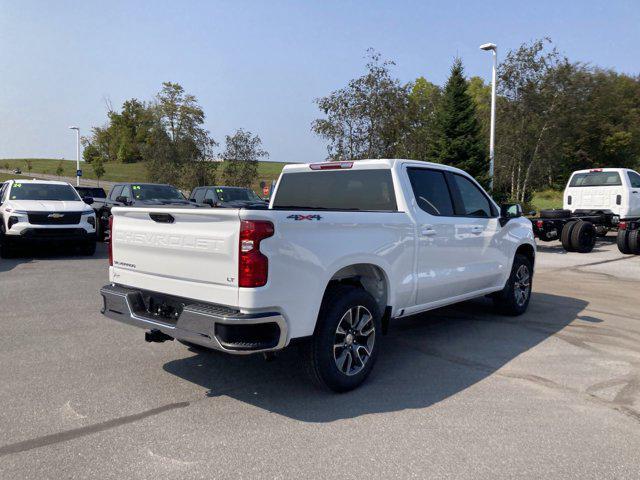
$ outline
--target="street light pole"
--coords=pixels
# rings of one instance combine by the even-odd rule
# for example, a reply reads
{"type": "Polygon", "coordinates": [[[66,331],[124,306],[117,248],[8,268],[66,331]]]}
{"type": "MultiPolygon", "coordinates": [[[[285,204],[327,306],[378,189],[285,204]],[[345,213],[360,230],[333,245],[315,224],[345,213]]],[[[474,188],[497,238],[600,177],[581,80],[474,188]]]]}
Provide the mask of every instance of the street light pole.
{"type": "Polygon", "coordinates": [[[489,150],[490,164],[489,168],[490,184],[490,190],[493,191],[494,177],[494,161],[495,131],[496,98],[496,85],[497,63],[497,45],[490,43],[480,45],[480,49],[487,51],[492,51],[493,61],[492,76],[491,107],[490,132],[490,143],[489,150]]]}
{"type": "Polygon", "coordinates": [[[70,126],[69,129],[77,131],[76,132],[76,138],[77,142],[76,149],[76,167],[77,165],[76,174],[76,186],[80,186],[80,177],[78,173],[80,169],[80,140],[79,127],[74,126],[70,126]]]}

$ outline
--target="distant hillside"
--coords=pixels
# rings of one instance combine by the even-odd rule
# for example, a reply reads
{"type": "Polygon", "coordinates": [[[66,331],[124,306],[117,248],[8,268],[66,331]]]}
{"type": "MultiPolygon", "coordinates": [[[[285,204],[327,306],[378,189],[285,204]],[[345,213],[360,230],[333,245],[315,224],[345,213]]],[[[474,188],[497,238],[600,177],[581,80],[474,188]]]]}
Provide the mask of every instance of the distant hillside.
{"type": "MultiPolygon", "coordinates": [[[[145,165],[141,163],[125,164],[111,163],[105,164],[106,173],[101,180],[113,182],[143,182],[147,180],[145,165]]],[[[18,168],[22,170],[23,175],[28,175],[27,161],[31,162],[32,172],[55,175],[60,159],[35,159],[0,159],[0,168],[6,168],[11,169],[18,168]]],[[[260,162],[258,177],[254,182],[253,188],[258,191],[260,182],[264,180],[268,183],[277,178],[286,163],[276,162],[260,162]]],[[[61,176],[75,177],[76,165],[75,160],[61,160],[64,172],[61,176]]],[[[83,171],[83,177],[95,179],[91,165],[81,162],[81,167],[83,171]]],[[[224,167],[224,162],[218,170],[218,178],[220,178],[224,167]]]]}

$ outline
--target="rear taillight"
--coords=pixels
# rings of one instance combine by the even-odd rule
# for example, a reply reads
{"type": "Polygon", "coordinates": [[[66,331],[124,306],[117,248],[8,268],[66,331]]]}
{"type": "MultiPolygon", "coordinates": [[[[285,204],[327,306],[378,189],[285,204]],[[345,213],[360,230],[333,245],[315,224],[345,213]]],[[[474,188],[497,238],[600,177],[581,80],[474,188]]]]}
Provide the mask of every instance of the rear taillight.
{"type": "Polygon", "coordinates": [[[572,197],[570,194],[567,199],[567,202],[570,206],[572,203],[572,197]]]}
{"type": "Polygon", "coordinates": [[[268,221],[248,220],[241,221],[239,244],[239,272],[238,277],[239,287],[252,288],[264,286],[267,282],[268,274],[268,258],[260,252],[260,241],[274,235],[274,227],[272,223],[268,221]]]}
{"type": "Polygon", "coordinates": [[[625,222],[619,222],[618,227],[619,230],[626,230],[627,226],[627,223],[625,222]]]}
{"type": "Polygon", "coordinates": [[[541,229],[544,225],[544,221],[540,220],[539,220],[537,221],[536,222],[536,226],[541,229]]]}
{"type": "Polygon", "coordinates": [[[113,216],[111,216],[110,215],[108,224],[109,226],[109,236],[108,249],[109,265],[113,267],[113,251],[112,246],[114,234],[114,229],[113,231],[114,225],[113,216]]]}

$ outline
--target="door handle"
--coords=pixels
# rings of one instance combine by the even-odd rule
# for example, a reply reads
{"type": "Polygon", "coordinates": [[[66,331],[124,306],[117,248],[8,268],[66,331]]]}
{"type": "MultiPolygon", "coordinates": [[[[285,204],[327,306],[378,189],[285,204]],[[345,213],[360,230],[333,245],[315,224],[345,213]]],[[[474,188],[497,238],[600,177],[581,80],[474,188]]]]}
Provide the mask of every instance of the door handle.
{"type": "Polygon", "coordinates": [[[473,228],[472,226],[471,232],[474,234],[479,234],[483,232],[484,231],[483,227],[478,226],[474,226],[473,228]]]}
{"type": "Polygon", "coordinates": [[[436,235],[437,232],[436,231],[431,225],[426,225],[421,228],[421,235],[426,236],[431,236],[436,235]]]}

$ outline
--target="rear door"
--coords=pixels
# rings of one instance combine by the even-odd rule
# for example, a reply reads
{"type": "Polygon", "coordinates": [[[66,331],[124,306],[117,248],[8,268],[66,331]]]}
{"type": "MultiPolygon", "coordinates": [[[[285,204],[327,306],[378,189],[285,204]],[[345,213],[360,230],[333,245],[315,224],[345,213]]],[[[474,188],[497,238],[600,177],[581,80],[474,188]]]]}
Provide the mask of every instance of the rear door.
{"type": "Polygon", "coordinates": [[[455,237],[465,262],[461,272],[461,281],[465,294],[495,287],[504,276],[504,270],[509,263],[506,252],[500,246],[499,239],[501,228],[499,221],[499,212],[487,195],[474,180],[468,177],[457,173],[446,173],[452,191],[456,216],[456,226],[455,237]]]}
{"type": "Polygon", "coordinates": [[[114,217],[112,237],[113,263],[111,280],[116,283],[143,289],[233,306],[237,303],[238,241],[240,222],[237,210],[190,208],[113,208],[114,217]]]}
{"type": "Polygon", "coordinates": [[[413,203],[417,232],[416,270],[417,284],[416,305],[421,306],[437,303],[464,294],[465,288],[462,284],[466,254],[463,249],[464,245],[456,234],[458,227],[458,220],[455,215],[452,196],[443,170],[410,166],[406,170],[413,194],[413,203]]]}

